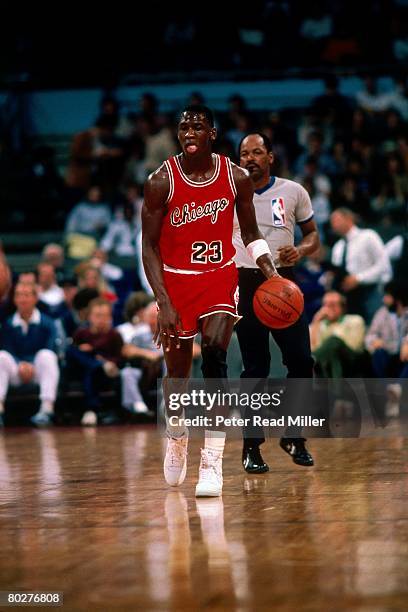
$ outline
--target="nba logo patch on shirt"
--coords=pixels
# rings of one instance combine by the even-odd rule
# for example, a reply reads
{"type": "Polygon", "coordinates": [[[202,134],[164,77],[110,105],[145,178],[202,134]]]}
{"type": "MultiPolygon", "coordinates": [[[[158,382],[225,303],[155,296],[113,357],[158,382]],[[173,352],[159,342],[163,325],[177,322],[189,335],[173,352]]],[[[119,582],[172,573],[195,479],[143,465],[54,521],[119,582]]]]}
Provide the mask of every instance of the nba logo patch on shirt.
{"type": "Polygon", "coordinates": [[[286,221],[284,201],[285,200],[281,197],[277,198],[273,198],[271,203],[272,205],[272,222],[275,227],[282,227],[286,225],[286,221]]]}

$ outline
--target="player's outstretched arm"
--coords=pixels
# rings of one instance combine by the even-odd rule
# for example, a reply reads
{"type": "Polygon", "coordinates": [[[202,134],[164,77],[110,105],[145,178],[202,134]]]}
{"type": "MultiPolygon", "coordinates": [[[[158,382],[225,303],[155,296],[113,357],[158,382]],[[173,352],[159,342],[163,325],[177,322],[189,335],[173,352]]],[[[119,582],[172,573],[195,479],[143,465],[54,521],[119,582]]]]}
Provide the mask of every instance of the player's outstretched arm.
{"type": "Polygon", "coordinates": [[[270,252],[265,252],[266,243],[263,236],[258,227],[253,204],[253,197],[254,193],[253,184],[247,172],[243,169],[233,164],[232,167],[234,180],[237,192],[236,201],[236,208],[242,239],[244,244],[255,261],[266,277],[269,278],[278,274],[270,252]],[[257,257],[260,248],[264,252],[257,257]]]}
{"type": "Polygon", "coordinates": [[[167,293],[163,277],[163,264],[160,253],[159,244],[163,219],[166,212],[166,202],[170,187],[167,171],[163,166],[147,178],[144,189],[144,201],[142,211],[142,256],[145,273],[154,293],[159,309],[159,330],[155,341],[159,335],[165,350],[170,350],[170,335],[176,339],[176,345],[179,346],[178,332],[177,330],[180,320],[178,313],[174,308],[167,293]]]}

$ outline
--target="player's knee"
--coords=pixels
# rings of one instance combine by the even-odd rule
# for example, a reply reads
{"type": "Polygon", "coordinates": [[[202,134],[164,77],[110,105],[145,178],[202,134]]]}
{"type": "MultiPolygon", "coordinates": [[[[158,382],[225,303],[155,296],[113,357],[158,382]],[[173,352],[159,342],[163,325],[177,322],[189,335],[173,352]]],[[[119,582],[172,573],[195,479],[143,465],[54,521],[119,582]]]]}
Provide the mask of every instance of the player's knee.
{"type": "Polygon", "coordinates": [[[176,378],[181,379],[185,378],[189,378],[191,370],[191,363],[175,363],[173,364],[167,364],[167,377],[171,379],[176,378]]]}
{"type": "Polygon", "coordinates": [[[202,350],[202,364],[201,368],[204,378],[227,378],[227,361],[226,363],[227,351],[216,345],[209,343],[203,343],[202,350]]]}

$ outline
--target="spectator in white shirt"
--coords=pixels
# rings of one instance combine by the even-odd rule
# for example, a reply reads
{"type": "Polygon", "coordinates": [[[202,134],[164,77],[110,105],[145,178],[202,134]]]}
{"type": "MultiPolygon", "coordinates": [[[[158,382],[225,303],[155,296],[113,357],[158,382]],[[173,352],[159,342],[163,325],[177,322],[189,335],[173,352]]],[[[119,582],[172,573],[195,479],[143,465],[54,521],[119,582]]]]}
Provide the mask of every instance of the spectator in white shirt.
{"type": "Polygon", "coordinates": [[[136,213],[133,203],[126,202],[123,207],[115,216],[110,223],[105,234],[100,243],[100,248],[106,252],[113,252],[115,255],[123,257],[136,257],[137,253],[137,248],[136,244],[138,232],[140,228],[140,219],[136,213]]]}
{"type": "Polygon", "coordinates": [[[348,312],[355,314],[360,314],[367,322],[371,322],[372,317],[381,304],[381,291],[384,284],[391,279],[392,273],[390,262],[383,242],[378,234],[370,229],[361,229],[356,226],[353,212],[346,208],[339,208],[332,213],[330,220],[333,231],[343,237],[334,244],[332,252],[332,263],[337,273],[335,286],[339,287],[347,295],[348,312]]]}
{"type": "Polygon", "coordinates": [[[56,283],[56,275],[54,266],[52,264],[45,262],[40,262],[37,267],[38,296],[40,304],[40,309],[53,318],[59,318],[65,311],[65,295],[63,289],[56,283]]]}
{"type": "Polygon", "coordinates": [[[88,191],[86,201],[78,203],[71,212],[68,217],[65,229],[66,234],[74,233],[81,234],[97,238],[99,237],[100,233],[104,231],[109,224],[111,217],[110,207],[107,204],[102,202],[102,193],[99,186],[92,186],[88,191]]]}
{"type": "Polygon", "coordinates": [[[122,354],[127,361],[127,365],[121,370],[122,388],[122,405],[129,411],[135,414],[146,414],[150,411],[145,403],[141,392],[140,385],[143,377],[145,384],[148,380],[154,385],[158,376],[162,375],[163,365],[163,349],[158,349],[154,340],[154,335],[157,324],[157,308],[153,296],[140,291],[129,295],[125,307],[125,314],[126,322],[116,328],[123,340],[124,344],[122,354]]]}

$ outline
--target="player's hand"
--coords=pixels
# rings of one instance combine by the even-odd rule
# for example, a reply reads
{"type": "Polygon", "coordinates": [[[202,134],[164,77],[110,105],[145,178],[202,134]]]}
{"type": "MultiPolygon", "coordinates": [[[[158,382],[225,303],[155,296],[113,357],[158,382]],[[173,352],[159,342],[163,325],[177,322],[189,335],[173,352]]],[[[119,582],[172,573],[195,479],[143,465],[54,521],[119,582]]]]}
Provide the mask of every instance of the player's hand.
{"type": "Polygon", "coordinates": [[[157,329],[155,333],[154,340],[158,347],[163,346],[163,349],[166,353],[170,351],[172,342],[174,343],[177,349],[180,348],[180,340],[178,335],[178,331],[181,326],[181,321],[178,313],[171,303],[169,302],[160,305],[158,315],[157,329]]]}
{"type": "Polygon", "coordinates": [[[357,287],[359,283],[357,277],[353,275],[349,275],[344,278],[344,279],[341,285],[341,287],[343,291],[347,292],[357,287]]]}
{"type": "Polygon", "coordinates": [[[19,366],[18,367],[18,372],[20,379],[23,384],[27,384],[28,383],[33,379],[34,375],[34,368],[33,364],[26,362],[20,362],[19,366]]]}
{"type": "Polygon", "coordinates": [[[294,246],[284,246],[286,247],[281,247],[277,250],[281,264],[286,265],[292,265],[296,263],[300,260],[302,256],[298,248],[294,246]]]}

